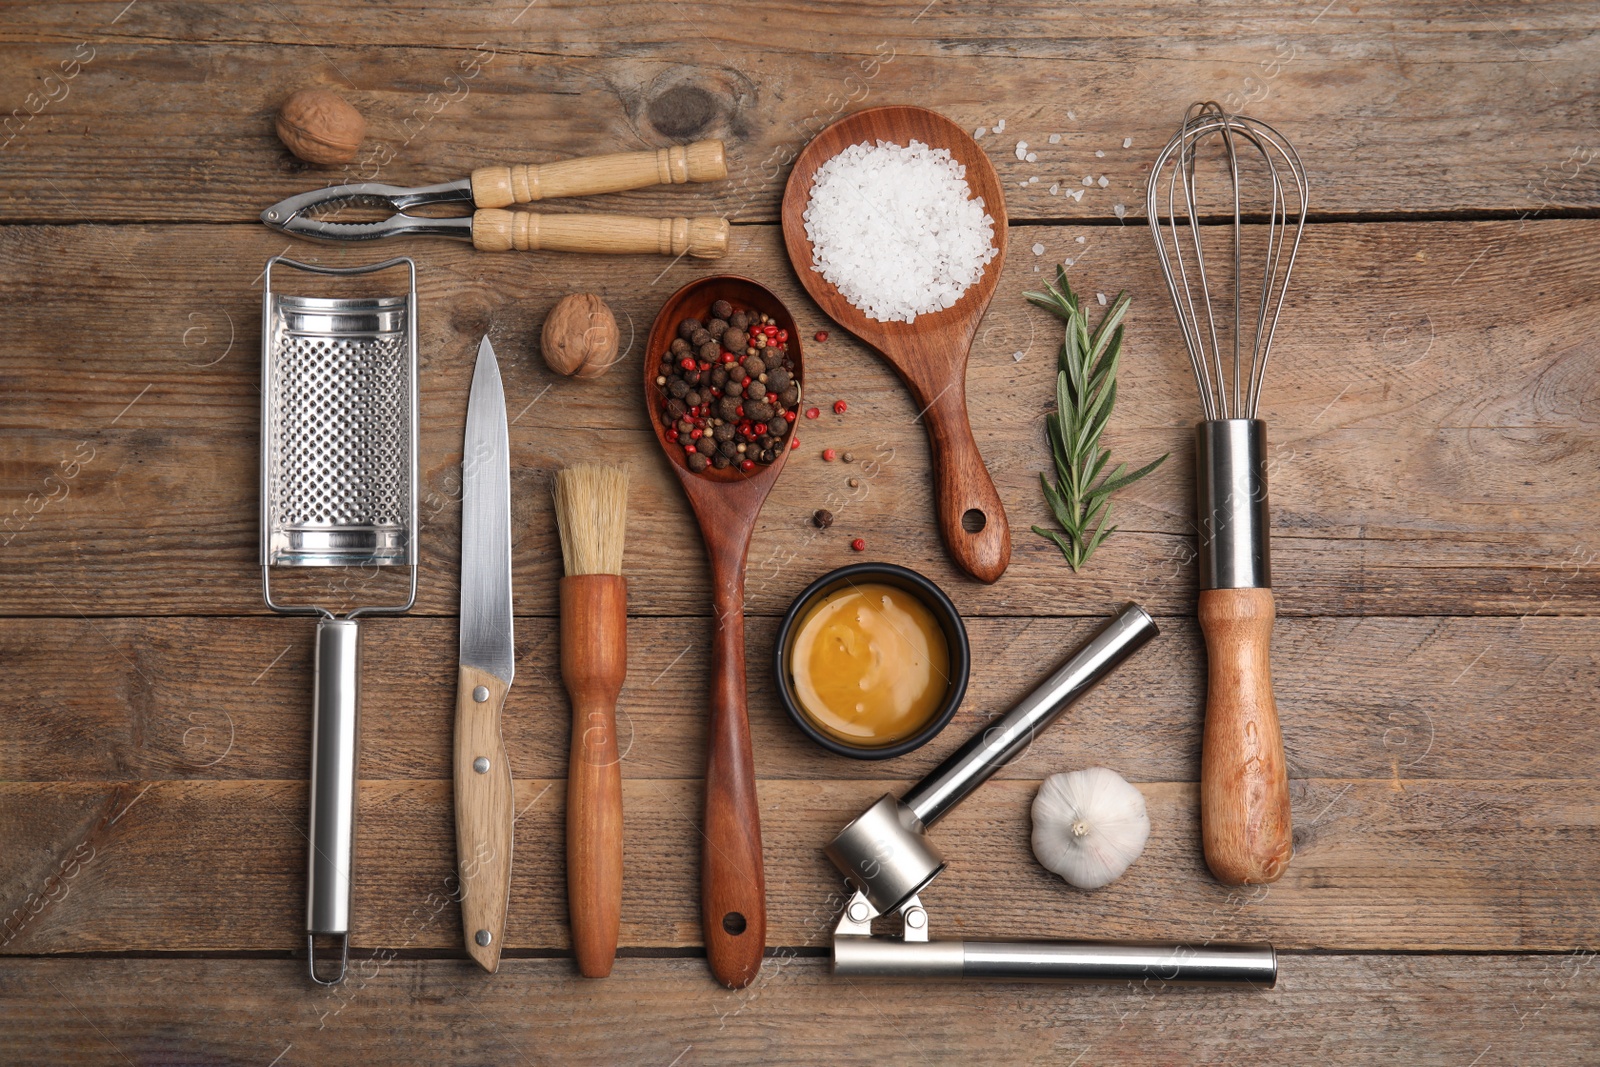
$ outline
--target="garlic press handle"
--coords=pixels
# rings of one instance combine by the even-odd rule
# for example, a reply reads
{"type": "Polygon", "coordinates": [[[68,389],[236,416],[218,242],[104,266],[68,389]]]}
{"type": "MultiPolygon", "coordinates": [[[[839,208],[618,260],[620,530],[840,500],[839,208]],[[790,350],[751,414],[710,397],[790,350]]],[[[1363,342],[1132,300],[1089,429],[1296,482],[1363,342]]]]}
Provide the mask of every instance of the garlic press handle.
{"type": "Polygon", "coordinates": [[[308,874],[306,925],[310,973],[313,980],[329,986],[343,980],[348,950],[358,758],[360,651],[358,622],[328,618],[320,621],[317,627],[311,757],[308,874]],[[318,935],[332,935],[341,939],[341,959],[337,975],[327,979],[317,972],[314,941],[318,935]]]}
{"type": "Polygon", "coordinates": [[[727,174],[723,141],[705,140],[685,146],[576,158],[549,164],[481,167],[472,172],[471,183],[474,204],[480,208],[499,208],[554,198],[608,194],[656,185],[722,180],[727,174]]]}

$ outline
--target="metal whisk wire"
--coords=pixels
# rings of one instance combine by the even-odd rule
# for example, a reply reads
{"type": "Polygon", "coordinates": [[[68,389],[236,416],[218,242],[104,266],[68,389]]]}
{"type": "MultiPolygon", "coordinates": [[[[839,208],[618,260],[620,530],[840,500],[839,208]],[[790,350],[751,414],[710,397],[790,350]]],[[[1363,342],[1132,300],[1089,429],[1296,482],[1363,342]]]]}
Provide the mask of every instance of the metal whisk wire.
{"type": "Polygon", "coordinates": [[[1148,180],[1146,209],[1164,278],[1180,322],[1206,419],[1255,418],[1275,331],[1302,236],[1307,211],[1308,179],[1292,144],[1268,124],[1247,117],[1227,114],[1216,101],[1191,104],[1179,130],[1155,160],[1148,180]],[[1233,280],[1232,375],[1227,374],[1208,277],[1195,177],[1199,146],[1213,135],[1220,140],[1225,154],[1232,196],[1233,280]],[[1271,190],[1258,305],[1247,375],[1242,344],[1245,266],[1241,202],[1240,141],[1253,148],[1265,162],[1271,190]],[[1190,248],[1186,257],[1179,219],[1179,188],[1190,248]]]}

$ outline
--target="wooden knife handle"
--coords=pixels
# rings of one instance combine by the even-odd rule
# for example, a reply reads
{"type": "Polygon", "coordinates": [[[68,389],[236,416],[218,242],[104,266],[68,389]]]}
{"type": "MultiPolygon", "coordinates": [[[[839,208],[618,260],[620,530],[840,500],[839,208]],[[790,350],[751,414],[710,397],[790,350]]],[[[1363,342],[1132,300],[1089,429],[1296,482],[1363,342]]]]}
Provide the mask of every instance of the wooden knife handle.
{"type": "Polygon", "coordinates": [[[698,258],[719,258],[727,251],[729,224],[722,218],[654,218],[634,216],[579,214],[541,214],[524,211],[478,210],[473,217],[472,237],[475,248],[485,251],[544,251],[613,254],[637,254],[688,255],[698,258]]]}
{"type": "Polygon", "coordinates": [[[685,146],[575,158],[544,165],[487,166],[474,170],[470,178],[474,202],[478,208],[498,208],[553,198],[599,195],[658,185],[721,180],[727,176],[724,146],[721,140],[704,140],[685,146]]]}
{"type": "Polygon", "coordinates": [[[614,709],[626,675],[626,581],[618,575],[595,574],[566,577],[560,581],[560,659],[562,676],[571,700],[573,715],[567,795],[567,878],[569,915],[577,965],[585,977],[602,978],[611,972],[619,937],[623,868],[623,811],[619,752],[614,709]]]}
{"type": "Polygon", "coordinates": [[[1270,672],[1270,641],[1276,611],[1270,588],[1207,589],[1199,592],[1199,620],[1206,642],[1209,672],[1201,767],[1201,814],[1204,854],[1216,879],[1228,885],[1271,883],[1282,876],[1292,853],[1291,811],[1285,759],[1270,672]]]}
{"type": "Polygon", "coordinates": [[[931,445],[936,489],[936,511],[939,528],[951,557],[965,572],[985,583],[997,582],[1009,564],[1011,548],[1008,518],[972,434],[966,404],[964,385],[958,381],[927,402],[922,416],[931,445]]]}
{"type": "Polygon", "coordinates": [[[491,974],[497,970],[503,943],[510,884],[514,818],[512,777],[501,736],[501,713],[510,686],[488,671],[459,666],[454,747],[454,789],[458,871],[465,942],[468,953],[491,974]]]}
{"type": "Polygon", "coordinates": [[[765,892],[759,810],[747,709],[743,601],[743,559],[737,567],[720,567],[713,561],[715,628],[713,640],[702,868],[702,920],[709,964],[716,978],[729,988],[743,988],[758,974],[764,954],[766,925],[765,892]]]}

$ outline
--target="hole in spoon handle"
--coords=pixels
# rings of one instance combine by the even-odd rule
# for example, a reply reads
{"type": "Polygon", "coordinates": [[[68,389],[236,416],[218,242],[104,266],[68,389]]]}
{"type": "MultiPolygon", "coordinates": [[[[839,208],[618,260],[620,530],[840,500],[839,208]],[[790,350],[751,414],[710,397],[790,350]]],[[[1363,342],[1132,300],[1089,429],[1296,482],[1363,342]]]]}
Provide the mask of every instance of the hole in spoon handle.
{"type": "Polygon", "coordinates": [[[973,437],[967,417],[964,398],[940,399],[926,409],[924,420],[932,449],[935,472],[938,522],[944,542],[954,562],[970,575],[988,584],[998,580],[1008,566],[1011,552],[1009,525],[1004,508],[973,437]]]}

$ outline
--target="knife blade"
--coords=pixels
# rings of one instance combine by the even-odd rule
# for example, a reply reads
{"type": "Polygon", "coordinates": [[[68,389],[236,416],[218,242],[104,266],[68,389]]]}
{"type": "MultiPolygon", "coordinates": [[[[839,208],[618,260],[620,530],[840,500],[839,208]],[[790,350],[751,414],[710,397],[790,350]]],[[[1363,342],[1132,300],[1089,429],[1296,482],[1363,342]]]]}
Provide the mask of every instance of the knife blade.
{"type": "Polygon", "coordinates": [[[480,343],[469,395],[462,468],[463,485],[460,638],[453,768],[458,871],[465,942],[468,953],[489,972],[497,971],[504,936],[512,861],[513,784],[501,734],[501,712],[514,675],[511,569],[509,447],[504,391],[494,351],[486,335],[480,343]]]}

